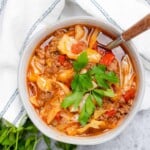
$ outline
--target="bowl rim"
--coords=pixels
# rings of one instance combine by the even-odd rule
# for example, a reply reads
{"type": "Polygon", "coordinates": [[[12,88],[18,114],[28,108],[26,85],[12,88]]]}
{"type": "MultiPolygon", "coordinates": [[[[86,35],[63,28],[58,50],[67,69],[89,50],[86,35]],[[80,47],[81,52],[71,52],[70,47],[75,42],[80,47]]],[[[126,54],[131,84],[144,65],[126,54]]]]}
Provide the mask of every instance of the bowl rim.
{"type": "Polygon", "coordinates": [[[109,132],[95,136],[81,137],[69,136],[60,132],[55,129],[52,128],[45,124],[36,112],[31,104],[28,99],[27,87],[25,86],[26,84],[26,71],[28,64],[29,60],[31,57],[32,53],[39,42],[43,39],[48,35],[57,29],[75,24],[83,23],[84,24],[89,24],[97,26],[99,25],[106,30],[110,30],[116,34],[120,33],[121,31],[114,26],[115,25],[110,24],[105,20],[101,19],[103,18],[99,18],[88,16],[75,16],[77,17],[72,17],[58,21],[51,25],[51,27],[46,27],[37,32],[33,35],[31,37],[29,42],[26,46],[20,58],[20,60],[18,72],[18,86],[20,98],[27,113],[29,117],[34,124],[42,133],[51,138],[55,140],[67,143],[81,145],[94,145],[98,144],[103,143],[112,139],[121,133],[127,126],[131,121],[137,112],[141,104],[144,92],[145,87],[144,84],[144,70],[136,48],[132,41],[126,43],[125,45],[127,45],[130,47],[132,54],[135,57],[137,65],[136,65],[138,69],[140,78],[140,89],[134,105],[130,111],[129,115],[125,118],[123,120],[122,124],[113,129],[109,132]]]}

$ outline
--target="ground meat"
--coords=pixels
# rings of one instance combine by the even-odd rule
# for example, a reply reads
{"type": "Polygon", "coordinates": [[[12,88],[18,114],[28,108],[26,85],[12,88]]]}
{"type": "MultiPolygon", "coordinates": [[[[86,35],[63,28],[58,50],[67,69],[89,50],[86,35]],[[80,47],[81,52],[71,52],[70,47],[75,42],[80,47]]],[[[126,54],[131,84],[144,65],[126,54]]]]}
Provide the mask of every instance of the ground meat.
{"type": "Polygon", "coordinates": [[[61,68],[64,69],[71,69],[72,67],[72,62],[70,61],[65,61],[63,65],[61,65],[61,68]]]}
{"type": "Polygon", "coordinates": [[[108,98],[104,98],[103,101],[103,108],[106,110],[114,107],[112,106],[114,105],[112,101],[111,102],[108,98]]]}
{"type": "Polygon", "coordinates": [[[117,124],[118,120],[119,119],[115,116],[113,117],[111,117],[106,120],[111,124],[117,124]]]}
{"type": "Polygon", "coordinates": [[[47,100],[50,100],[52,98],[53,94],[52,92],[46,92],[40,91],[39,98],[41,100],[45,100],[43,101],[47,100]]]}
{"type": "Polygon", "coordinates": [[[45,51],[46,50],[42,49],[39,48],[35,50],[35,54],[41,59],[44,59],[45,57],[45,51]]]}
{"type": "Polygon", "coordinates": [[[72,63],[70,59],[69,61],[66,57],[66,59],[63,63],[62,65],[58,60],[59,55],[53,52],[54,53],[50,53],[50,55],[48,59],[46,59],[47,65],[46,65],[44,73],[48,73],[53,74],[57,73],[59,70],[64,70],[73,68],[72,67],[72,63]]]}
{"type": "Polygon", "coordinates": [[[58,72],[59,70],[59,69],[53,62],[51,66],[52,67],[46,66],[44,72],[46,74],[54,74],[58,72]]]}
{"type": "Polygon", "coordinates": [[[74,31],[76,29],[74,27],[70,27],[69,26],[68,31],[74,31]]]}
{"type": "Polygon", "coordinates": [[[127,104],[124,99],[125,98],[120,97],[122,98],[120,100],[116,102],[112,102],[108,99],[104,99],[103,102],[103,108],[106,110],[115,110],[116,113],[115,114],[111,116],[107,115],[107,112],[103,113],[98,119],[99,120],[108,121],[110,123],[117,123],[118,121],[119,120],[125,116],[126,115],[127,115],[130,109],[130,104],[127,104]]]}
{"type": "Polygon", "coordinates": [[[54,33],[55,36],[59,38],[63,36],[65,32],[66,34],[67,30],[65,29],[60,29],[58,30],[54,33]]]}
{"type": "Polygon", "coordinates": [[[107,66],[107,69],[110,71],[114,71],[115,73],[119,73],[118,67],[119,69],[118,64],[118,62],[115,58],[109,66],[107,66]]]}
{"type": "Polygon", "coordinates": [[[38,61],[42,66],[43,64],[43,68],[46,63],[45,59],[38,59],[38,61]]]}
{"type": "Polygon", "coordinates": [[[133,102],[133,99],[130,100],[126,103],[130,106],[132,106],[133,102]]]}
{"type": "Polygon", "coordinates": [[[117,111],[116,115],[115,115],[118,120],[122,118],[122,114],[118,111],[117,111]]]}
{"type": "Polygon", "coordinates": [[[46,54],[46,58],[52,57],[51,56],[51,52],[57,51],[57,46],[60,39],[65,33],[66,31],[61,29],[59,30],[54,33],[54,37],[53,38],[50,42],[45,48],[46,54]]]}
{"type": "Polygon", "coordinates": [[[40,63],[44,69],[44,67],[46,62],[45,59],[45,53],[44,49],[37,48],[35,51],[35,55],[37,56],[38,63],[40,63]]]}
{"type": "Polygon", "coordinates": [[[28,82],[29,96],[36,96],[38,92],[38,89],[36,84],[32,82],[28,82]]]}
{"type": "Polygon", "coordinates": [[[130,106],[126,104],[123,104],[123,106],[122,104],[118,110],[122,115],[123,113],[123,115],[128,113],[130,109],[130,106]]]}

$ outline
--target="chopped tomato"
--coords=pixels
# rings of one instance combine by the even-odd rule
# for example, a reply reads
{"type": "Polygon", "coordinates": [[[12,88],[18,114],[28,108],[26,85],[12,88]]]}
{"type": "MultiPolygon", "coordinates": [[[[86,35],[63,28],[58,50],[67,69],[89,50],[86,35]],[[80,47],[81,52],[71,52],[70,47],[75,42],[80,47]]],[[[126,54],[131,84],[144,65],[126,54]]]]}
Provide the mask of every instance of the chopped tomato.
{"type": "Polygon", "coordinates": [[[60,117],[61,112],[58,112],[55,117],[55,119],[59,122],[61,119],[61,115],[60,117]]]}
{"type": "Polygon", "coordinates": [[[58,57],[58,61],[61,62],[59,63],[63,65],[66,59],[66,56],[64,55],[59,55],[58,57]]]}
{"type": "Polygon", "coordinates": [[[112,63],[111,62],[115,59],[115,55],[114,57],[113,53],[109,52],[110,53],[107,53],[101,58],[100,63],[105,65],[108,66],[112,63]]]}
{"type": "Polygon", "coordinates": [[[108,117],[112,117],[116,114],[116,110],[112,109],[113,110],[106,111],[105,113],[108,117]]]}
{"type": "Polygon", "coordinates": [[[135,94],[135,90],[136,89],[132,88],[128,90],[128,92],[127,90],[123,96],[126,102],[127,102],[131,99],[134,98],[135,94]]]}
{"type": "Polygon", "coordinates": [[[77,44],[73,44],[71,48],[72,53],[77,54],[81,53],[86,47],[87,49],[87,46],[85,42],[81,41],[80,40],[77,44]]]}

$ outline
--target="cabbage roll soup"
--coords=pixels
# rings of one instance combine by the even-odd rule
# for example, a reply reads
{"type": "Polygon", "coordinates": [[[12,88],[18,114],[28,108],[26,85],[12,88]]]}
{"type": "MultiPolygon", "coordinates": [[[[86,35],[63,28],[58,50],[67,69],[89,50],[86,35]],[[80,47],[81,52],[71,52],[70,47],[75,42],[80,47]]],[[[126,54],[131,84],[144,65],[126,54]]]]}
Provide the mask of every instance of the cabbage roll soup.
{"type": "Polygon", "coordinates": [[[120,46],[110,51],[106,51],[99,46],[99,43],[106,44],[112,40],[112,36],[104,30],[100,28],[84,24],[79,24],[59,29],[48,36],[37,45],[30,59],[27,71],[27,84],[29,96],[29,100],[32,104],[35,110],[39,116],[49,127],[53,127],[59,131],[71,136],[89,136],[101,134],[111,130],[111,129],[116,128],[129,112],[134,102],[134,99],[136,94],[137,80],[135,69],[129,56],[125,49],[120,46]]]}

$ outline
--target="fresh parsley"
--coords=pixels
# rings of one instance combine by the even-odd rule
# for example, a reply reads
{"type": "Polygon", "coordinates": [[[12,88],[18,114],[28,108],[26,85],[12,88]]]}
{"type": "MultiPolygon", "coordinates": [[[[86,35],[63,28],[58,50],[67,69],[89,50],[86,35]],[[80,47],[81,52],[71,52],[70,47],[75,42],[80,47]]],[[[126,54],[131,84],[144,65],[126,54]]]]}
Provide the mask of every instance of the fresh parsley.
{"type": "Polygon", "coordinates": [[[75,108],[77,108],[79,103],[80,103],[81,100],[83,96],[83,93],[79,91],[76,91],[74,92],[68,96],[64,99],[61,105],[63,108],[66,108],[72,105],[74,105],[75,108]]]}
{"type": "MultiPolygon", "coordinates": [[[[13,125],[9,123],[2,119],[0,119],[0,150],[36,150],[39,142],[42,140],[46,142],[45,143],[47,146],[46,150],[51,150],[53,149],[51,143],[51,139],[47,137],[38,131],[38,130],[29,119],[27,119],[24,125],[17,128],[13,125]]],[[[74,150],[76,147],[76,145],[69,144],[56,141],[55,144],[55,146],[63,150],[74,150]]]]}
{"type": "Polygon", "coordinates": [[[77,146],[72,144],[68,144],[60,142],[56,142],[55,144],[57,148],[59,148],[63,150],[75,150],[77,146]]]}
{"type": "Polygon", "coordinates": [[[84,92],[92,88],[93,87],[91,75],[87,72],[88,73],[80,74],[76,74],[71,84],[71,87],[73,91],[80,91],[84,92]]]}
{"type": "Polygon", "coordinates": [[[85,68],[86,67],[88,63],[88,59],[87,54],[88,53],[84,52],[80,54],[76,61],[74,61],[73,65],[75,72],[76,72],[71,84],[72,93],[65,98],[61,104],[62,108],[67,108],[71,106],[73,106],[77,109],[79,105],[82,100],[84,95],[87,93],[89,94],[88,98],[86,99],[82,108],[79,115],[79,121],[81,125],[86,125],[93,113],[97,104],[100,108],[102,105],[102,101],[103,97],[114,97],[115,95],[113,90],[112,90],[110,85],[119,82],[119,80],[117,76],[114,72],[110,71],[107,71],[106,66],[102,65],[96,65],[91,69],[90,69],[85,73],[80,73],[81,69],[85,68]],[[93,83],[94,82],[97,86],[94,86],[93,83]]]}
{"type": "Polygon", "coordinates": [[[86,52],[82,52],[77,59],[73,64],[73,66],[76,72],[78,72],[88,64],[88,60],[87,53],[86,52]]]}
{"type": "Polygon", "coordinates": [[[109,83],[118,83],[119,81],[118,77],[117,76],[114,72],[110,71],[108,71],[110,72],[106,71],[106,66],[102,65],[96,65],[98,66],[94,66],[91,70],[90,73],[92,76],[93,74],[95,78],[97,83],[100,87],[105,88],[105,89],[110,88],[109,83]]]}
{"type": "Polygon", "coordinates": [[[97,93],[99,95],[105,97],[103,96],[108,97],[114,97],[115,95],[112,89],[108,89],[104,90],[100,89],[94,89],[93,92],[97,93]]]}
{"type": "Polygon", "coordinates": [[[79,116],[79,121],[81,124],[82,125],[86,125],[90,117],[93,113],[95,109],[95,106],[92,100],[91,95],[89,95],[85,102],[84,106],[83,107],[79,116]]]}

